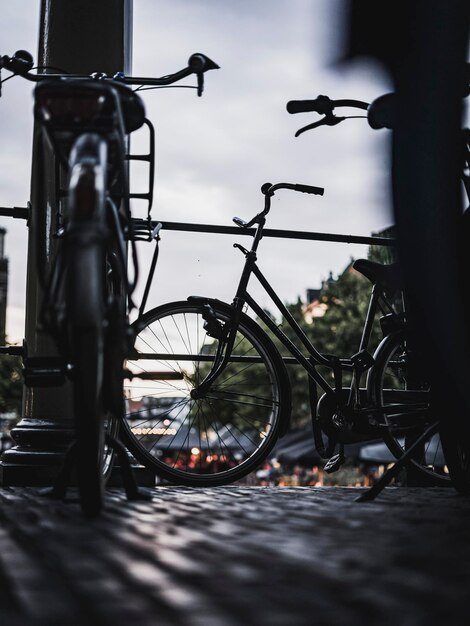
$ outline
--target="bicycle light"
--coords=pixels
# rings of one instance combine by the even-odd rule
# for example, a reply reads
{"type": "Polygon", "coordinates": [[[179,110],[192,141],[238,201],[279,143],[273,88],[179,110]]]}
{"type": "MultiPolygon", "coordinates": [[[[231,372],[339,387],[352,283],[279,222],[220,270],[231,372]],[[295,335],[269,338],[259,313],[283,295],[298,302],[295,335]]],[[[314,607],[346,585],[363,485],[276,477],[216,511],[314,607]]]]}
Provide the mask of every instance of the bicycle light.
{"type": "Polygon", "coordinates": [[[39,90],[39,87],[36,92],[36,98],[35,115],[39,117],[42,122],[51,123],[56,123],[61,125],[90,123],[105,112],[107,98],[101,91],[97,91],[93,89],[78,89],[72,93],[70,91],[57,89],[39,90]]]}

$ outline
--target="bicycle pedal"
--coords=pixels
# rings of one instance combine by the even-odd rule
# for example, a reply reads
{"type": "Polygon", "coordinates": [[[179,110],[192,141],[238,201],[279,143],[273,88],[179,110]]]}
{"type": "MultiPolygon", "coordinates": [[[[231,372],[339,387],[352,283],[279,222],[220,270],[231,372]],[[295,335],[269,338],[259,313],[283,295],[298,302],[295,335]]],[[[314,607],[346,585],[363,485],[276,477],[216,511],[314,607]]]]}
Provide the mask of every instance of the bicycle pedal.
{"type": "Polygon", "coordinates": [[[329,474],[334,472],[338,470],[344,462],[345,461],[345,457],[344,456],[340,454],[335,454],[337,455],[332,456],[326,463],[324,467],[324,471],[329,474]]]}
{"type": "Polygon", "coordinates": [[[124,370],[124,378],[131,380],[135,378],[146,380],[182,380],[184,377],[182,372],[155,371],[143,372],[134,373],[129,370],[124,370]]]}

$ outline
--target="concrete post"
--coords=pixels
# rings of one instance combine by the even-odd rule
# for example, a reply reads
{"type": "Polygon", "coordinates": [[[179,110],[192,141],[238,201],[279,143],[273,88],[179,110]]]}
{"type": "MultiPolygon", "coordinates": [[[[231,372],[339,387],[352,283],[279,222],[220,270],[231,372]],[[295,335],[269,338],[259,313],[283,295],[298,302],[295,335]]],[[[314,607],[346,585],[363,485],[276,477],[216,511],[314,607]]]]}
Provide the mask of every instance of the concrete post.
{"type": "MultiPolygon", "coordinates": [[[[130,74],[132,51],[132,0],[42,0],[39,26],[38,65],[54,67],[72,73],[88,74],[97,71],[112,75],[119,70],[130,74]]],[[[23,399],[23,417],[12,433],[16,446],[2,454],[0,466],[0,482],[4,485],[37,485],[50,484],[59,469],[66,447],[73,435],[70,388],[67,384],[61,387],[47,388],[33,387],[25,388],[23,399]]],[[[37,128],[34,132],[31,189],[31,215],[29,220],[25,343],[28,357],[46,357],[56,355],[54,344],[48,336],[38,330],[38,321],[42,297],[37,275],[37,246],[48,263],[53,256],[55,245],[54,237],[58,207],[56,201],[56,172],[53,154],[45,151],[39,146],[37,128]]]]}

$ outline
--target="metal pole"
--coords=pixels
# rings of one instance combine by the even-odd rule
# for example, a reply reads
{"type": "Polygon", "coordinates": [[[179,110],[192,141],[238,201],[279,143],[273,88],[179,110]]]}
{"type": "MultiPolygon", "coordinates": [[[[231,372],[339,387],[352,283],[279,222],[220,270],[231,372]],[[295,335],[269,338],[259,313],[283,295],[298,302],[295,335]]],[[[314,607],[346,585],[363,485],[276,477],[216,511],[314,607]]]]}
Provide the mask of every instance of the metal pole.
{"type": "MultiPolygon", "coordinates": [[[[130,73],[132,57],[132,0],[41,0],[37,65],[49,66],[73,73],[105,72],[110,76],[119,71],[130,73]]],[[[37,485],[50,484],[59,469],[65,450],[73,435],[70,386],[66,385],[52,388],[25,387],[23,398],[23,417],[12,433],[16,446],[2,454],[0,466],[0,482],[4,485],[37,485]]],[[[37,328],[42,296],[37,274],[37,249],[39,245],[47,260],[51,259],[54,251],[57,212],[55,186],[56,169],[53,154],[39,145],[37,128],[34,128],[31,191],[31,210],[29,219],[25,343],[27,357],[49,357],[55,355],[55,347],[51,339],[37,328]]]]}
{"type": "Polygon", "coordinates": [[[6,228],[0,228],[0,340],[4,346],[6,338],[6,313],[7,303],[8,281],[8,259],[4,255],[4,241],[6,233],[6,228]]]}

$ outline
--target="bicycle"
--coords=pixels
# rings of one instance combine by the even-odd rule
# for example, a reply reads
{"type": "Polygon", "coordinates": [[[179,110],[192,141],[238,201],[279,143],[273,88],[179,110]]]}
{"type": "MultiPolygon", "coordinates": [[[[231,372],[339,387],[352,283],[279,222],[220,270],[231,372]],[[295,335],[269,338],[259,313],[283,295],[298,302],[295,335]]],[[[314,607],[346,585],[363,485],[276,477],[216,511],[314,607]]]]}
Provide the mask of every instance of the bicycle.
{"type": "MultiPolygon", "coordinates": [[[[468,45],[470,34],[470,13],[468,2],[452,2],[443,12],[441,2],[416,2],[409,4],[405,13],[397,3],[389,3],[386,31],[383,19],[383,6],[379,11],[370,3],[353,1],[347,22],[348,40],[346,59],[366,56],[378,59],[392,80],[396,94],[395,120],[391,155],[393,174],[393,209],[396,221],[400,226],[399,246],[409,301],[410,323],[423,367],[438,360],[440,366],[433,371],[434,403],[445,416],[441,425],[447,460],[456,490],[462,494],[470,494],[470,440],[468,391],[469,313],[468,274],[468,231],[461,219],[462,196],[457,177],[462,157],[459,138],[464,110],[463,98],[468,98],[470,91],[470,64],[468,60],[468,45]],[[435,305],[435,284],[445,284],[447,292],[452,294],[451,306],[442,311],[435,305]],[[440,254],[434,254],[437,240],[440,254]],[[423,276],[432,276],[433,280],[423,280],[423,276]],[[383,36],[393,31],[394,37],[383,36]]],[[[465,162],[469,165],[467,140],[465,162]]]]}
{"type": "MultiPolygon", "coordinates": [[[[313,100],[288,102],[287,109],[289,113],[313,111],[323,115],[322,118],[298,130],[296,136],[322,125],[334,126],[347,119],[358,117],[366,117],[370,126],[376,130],[386,128],[392,131],[397,123],[396,96],[393,92],[377,97],[372,103],[355,100],[332,100],[327,96],[322,95],[313,100]],[[367,112],[366,116],[335,116],[334,109],[340,107],[356,108],[367,112]]],[[[456,437],[446,420],[437,415],[438,431],[433,437],[439,437],[439,442],[445,461],[450,481],[459,494],[467,495],[470,493],[470,468],[468,452],[468,445],[462,438],[456,437]]],[[[431,381],[433,374],[428,365],[427,373],[420,372],[417,379],[415,374],[403,382],[407,386],[414,384],[428,395],[427,403],[430,412],[437,413],[446,409],[442,404],[443,398],[438,399],[433,395],[431,381]]],[[[460,177],[465,197],[470,200],[470,130],[464,127],[461,132],[461,166],[460,177]]],[[[413,447],[416,436],[410,439],[404,438],[398,446],[387,444],[394,455],[398,458],[405,458],[412,453],[407,453],[408,448],[413,447]]],[[[462,217],[461,230],[465,238],[468,231],[468,221],[469,209],[467,208],[462,217]]],[[[469,93],[468,81],[470,74],[470,65],[466,63],[466,84],[461,97],[467,97],[469,93]]],[[[410,352],[418,350],[414,344],[414,337],[410,337],[405,326],[404,341],[412,344],[410,352]]],[[[423,368],[423,362],[417,362],[416,356],[412,365],[414,370],[423,368]]],[[[424,457],[427,452],[423,444],[417,453],[424,457]]],[[[382,482],[372,492],[371,498],[384,486],[382,482]]],[[[466,263],[465,259],[461,258],[460,263],[466,263]]],[[[413,448],[415,456],[417,451],[413,448]]]]}
{"type": "MultiPolygon", "coordinates": [[[[137,91],[142,88],[156,88],[170,85],[190,75],[197,75],[197,95],[202,96],[205,72],[219,67],[202,53],[192,54],[185,69],[159,78],[126,77],[122,72],[108,78],[105,74],[75,75],[60,73],[33,73],[33,58],[27,51],[19,50],[12,56],[1,56],[0,66],[15,75],[36,83],[34,94],[34,113],[42,146],[47,142],[53,153],[56,190],[54,223],[57,251],[51,262],[38,233],[38,277],[44,293],[40,318],[41,330],[53,338],[58,351],[58,357],[25,357],[24,379],[27,386],[56,386],[68,380],[72,382],[75,437],[53,492],[56,497],[63,497],[75,464],[79,497],[84,514],[95,517],[102,509],[104,484],[111,468],[114,450],[126,464],[126,452],[117,439],[118,422],[123,419],[123,380],[130,373],[122,367],[133,343],[129,314],[135,306],[133,296],[139,276],[136,240],[155,241],[159,230],[152,226],[150,215],[153,195],[154,133],[152,124],[145,116],[145,107],[137,91]],[[133,159],[149,162],[149,191],[145,194],[130,193],[126,162],[133,159]],[[127,155],[126,144],[129,134],[146,125],[149,133],[150,150],[148,155],[127,155]],[[148,201],[148,218],[145,228],[134,229],[130,206],[130,198],[142,198],[148,201]],[[133,261],[133,275],[128,271],[128,255],[133,261]]],[[[130,473],[123,477],[128,495],[139,496],[130,473]]],[[[46,173],[39,159],[38,179],[43,184],[46,173]]],[[[151,283],[153,273],[151,269],[146,283],[151,283]]]]}
{"type": "MultiPolygon", "coordinates": [[[[169,303],[149,311],[135,322],[135,358],[128,362],[130,369],[145,370],[147,364],[182,375],[182,382],[156,381],[145,389],[133,389],[134,396],[141,399],[140,406],[130,409],[122,425],[122,440],[138,461],[169,482],[198,486],[222,485],[241,479],[258,466],[268,455],[275,443],[288,430],[291,405],[291,392],[286,365],[302,366],[309,376],[310,403],[316,447],[322,457],[329,460],[325,466],[328,472],[337,469],[344,461],[343,446],[347,443],[383,439],[397,456],[402,455],[401,438],[415,439],[415,449],[425,440],[430,441],[437,431],[437,423],[429,412],[426,392],[419,389],[411,391],[398,387],[406,366],[405,317],[395,300],[399,285],[397,268],[363,260],[356,261],[354,266],[374,284],[358,352],[347,359],[319,352],[286,308],[257,265],[258,248],[274,193],[282,188],[322,196],[323,188],[289,183],[265,184],[261,189],[265,199],[264,210],[247,222],[235,217],[233,222],[245,230],[255,227],[250,251],[237,243],[233,246],[245,255],[245,263],[232,304],[212,298],[193,296],[184,301],[169,303]],[[301,343],[301,348],[296,346],[272,317],[256,301],[247,289],[253,274],[301,343]],[[368,350],[372,326],[377,310],[382,312],[381,324],[384,337],[373,356],[368,350]],[[264,328],[244,310],[249,308],[287,350],[289,357],[282,357],[264,328]],[[321,365],[333,374],[334,383],[330,384],[318,370],[321,365]],[[342,387],[343,372],[351,374],[351,386],[342,387]],[[396,389],[387,389],[390,380],[395,381],[396,389]],[[365,372],[367,376],[365,388],[360,387],[365,372]],[[339,453],[332,455],[338,443],[339,453]],[[318,387],[323,395],[318,398],[318,387]]],[[[412,459],[415,469],[439,484],[449,484],[448,476],[426,459],[412,459]]]]}

